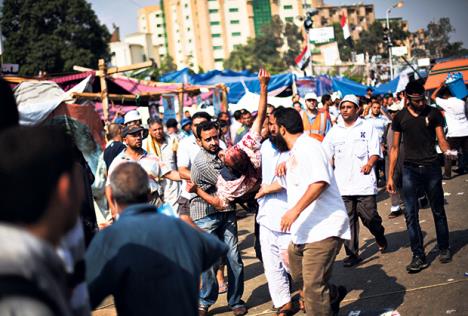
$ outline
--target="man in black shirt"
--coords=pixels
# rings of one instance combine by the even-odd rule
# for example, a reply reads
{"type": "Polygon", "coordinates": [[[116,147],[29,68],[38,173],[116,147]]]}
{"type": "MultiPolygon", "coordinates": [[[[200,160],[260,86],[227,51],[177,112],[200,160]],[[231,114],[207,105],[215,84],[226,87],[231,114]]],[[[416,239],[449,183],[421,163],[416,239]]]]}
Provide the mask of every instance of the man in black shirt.
{"type": "Polygon", "coordinates": [[[393,141],[390,154],[390,165],[387,183],[387,190],[391,193],[395,193],[395,186],[393,178],[398,157],[400,140],[404,138],[403,146],[405,153],[403,165],[402,193],[406,209],[405,216],[413,257],[412,261],[407,267],[408,273],[417,273],[428,266],[423,246],[423,237],[419,223],[418,191],[423,189],[429,199],[434,218],[438,247],[440,251],[439,259],[443,263],[451,262],[451,254],[449,248],[449,233],[444,206],[444,197],[442,185],[442,173],[439,165],[435,148],[436,137],[441,150],[446,154],[450,154],[450,149],[443,132],[444,121],[440,111],[427,105],[424,93],[424,87],[419,82],[411,81],[405,89],[407,106],[397,114],[392,123],[393,135],[393,141]]]}
{"type": "Polygon", "coordinates": [[[114,159],[122,150],[126,148],[122,141],[121,128],[119,124],[111,123],[108,128],[108,136],[109,142],[104,152],[103,156],[107,169],[109,169],[110,165],[114,159]]]}

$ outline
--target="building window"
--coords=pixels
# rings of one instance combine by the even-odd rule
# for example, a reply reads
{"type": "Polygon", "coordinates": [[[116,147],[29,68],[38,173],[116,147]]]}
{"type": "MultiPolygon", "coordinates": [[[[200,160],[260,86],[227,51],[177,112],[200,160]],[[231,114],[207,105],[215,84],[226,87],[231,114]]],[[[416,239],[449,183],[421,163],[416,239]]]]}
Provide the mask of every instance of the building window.
{"type": "Polygon", "coordinates": [[[221,36],[221,34],[212,34],[212,38],[220,38],[221,36]]]}
{"type": "Polygon", "coordinates": [[[220,22],[218,21],[212,21],[211,20],[210,25],[215,26],[216,25],[220,25],[220,22]]]}
{"type": "Polygon", "coordinates": [[[186,16],[187,21],[190,17],[191,16],[186,16]]]}
{"type": "Polygon", "coordinates": [[[161,27],[163,25],[161,24],[157,24],[157,27],[161,27]]]}
{"type": "Polygon", "coordinates": [[[292,17],[287,17],[285,18],[286,22],[294,23],[293,22],[294,18],[292,17]]]}
{"type": "Polygon", "coordinates": [[[160,16],[159,12],[158,14],[155,15],[157,19],[158,18],[160,17],[160,16]]]}
{"type": "Polygon", "coordinates": [[[293,7],[292,5],[284,5],[284,9],[286,10],[290,10],[294,8],[293,7]]]}
{"type": "Polygon", "coordinates": [[[238,8],[229,8],[229,12],[230,12],[234,13],[239,11],[238,8]]]}
{"type": "Polygon", "coordinates": [[[190,26],[188,29],[187,27],[187,32],[190,32],[191,30],[190,26]]]}
{"type": "Polygon", "coordinates": [[[188,8],[188,4],[187,3],[183,6],[186,8],[188,8]]]}
{"type": "Polygon", "coordinates": [[[222,46],[213,46],[213,50],[221,50],[222,48],[222,46]]]}
{"type": "Polygon", "coordinates": [[[213,61],[218,62],[223,62],[223,58],[215,58],[215,60],[213,61]]]}
{"type": "Polygon", "coordinates": [[[234,32],[231,34],[233,37],[237,37],[241,36],[241,32],[234,32]]]}
{"type": "Polygon", "coordinates": [[[211,14],[214,13],[218,13],[218,9],[209,9],[209,13],[211,14]]]}
{"type": "Polygon", "coordinates": [[[238,20],[231,20],[230,23],[233,24],[238,24],[241,22],[238,20]]]}

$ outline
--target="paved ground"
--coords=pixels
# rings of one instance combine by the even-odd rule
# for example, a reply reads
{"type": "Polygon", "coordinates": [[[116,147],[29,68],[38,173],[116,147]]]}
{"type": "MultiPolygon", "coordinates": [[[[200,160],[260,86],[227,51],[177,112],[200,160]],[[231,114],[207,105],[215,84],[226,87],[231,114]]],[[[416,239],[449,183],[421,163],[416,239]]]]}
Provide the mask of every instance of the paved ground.
{"type": "MultiPolygon", "coordinates": [[[[430,209],[420,210],[420,221],[424,236],[425,246],[431,266],[417,274],[407,275],[405,268],[411,257],[404,218],[400,217],[390,220],[386,218],[390,207],[388,197],[385,193],[379,194],[379,211],[383,219],[390,250],[384,254],[379,253],[373,238],[365,228],[361,229],[361,245],[363,262],[355,268],[342,268],[343,251],[340,253],[335,264],[333,283],[345,285],[350,291],[342,304],[340,315],[355,316],[379,315],[386,311],[396,310],[402,315],[468,315],[468,300],[466,296],[468,292],[468,250],[466,246],[468,242],[468,174],[443,182],[446,198],[446,208],[450,231],[451,245],[454,256],[450,264],[441,264],[437,258],[435,231],[430,209]]],[[[273,315],[272,306],[263,272],[262,264],[256,259],[253,247],[253,217],[249,216],[239,221],[240,246],[245,266],[245,290],[243,298],[249,308],[249,315],[273,315]]],[[[211,310],[211,315],[232,315],[226,305],[226,295],[222,294],[211,310]]],[[[103,303],[103,308],[93,313],[94,316],[116,315],[110,298],[103,303]]]]}

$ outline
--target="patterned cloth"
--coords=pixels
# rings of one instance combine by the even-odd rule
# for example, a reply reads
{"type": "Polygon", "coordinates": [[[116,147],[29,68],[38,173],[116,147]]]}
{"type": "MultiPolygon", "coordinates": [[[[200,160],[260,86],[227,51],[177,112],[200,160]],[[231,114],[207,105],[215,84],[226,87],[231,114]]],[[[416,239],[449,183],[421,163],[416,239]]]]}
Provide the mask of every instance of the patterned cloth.
{"type": "Polygon", "coordinates": [[[262,138],[261,135],[251,130],[243,137],[241,141],[228,150],[243,150],[249,158],[254,168],[253,172],[248,172],[242,175],[237,179],[233,180],[225,180],[222,176],[218,176],[217,185],[218,188],[217,195],[225,207],[236,198],[241,197],[255,188],[261,177],[261,153],[260,151],[262,138]]]}

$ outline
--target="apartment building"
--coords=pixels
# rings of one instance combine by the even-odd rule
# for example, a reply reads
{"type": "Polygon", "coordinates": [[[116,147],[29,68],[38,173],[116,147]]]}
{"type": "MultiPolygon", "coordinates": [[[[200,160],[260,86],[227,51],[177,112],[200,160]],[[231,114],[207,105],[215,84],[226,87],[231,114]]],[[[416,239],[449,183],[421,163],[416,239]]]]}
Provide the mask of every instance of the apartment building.
{"type": "Polygon", "coordinates": [[[151,33],[153,45],[157,50],[157,62],[164,56],[168,54],[173,58],[178,68],[189,67],[197,71],[202,70],[223,69],[223,61],[227,59],[236,46],[246,44],[248,39],[259,35],[263,27],[271,22],[272,16],[278,15],[284,23],[293,23],[302,28],[303,18],[307,10],[314,8],[318,10],[318,14],[314,18],[314,27],[330,26],[334,23],[339,23],[342,14],[346,14],[351,28],[352,37],[358,40],[360,31],[367,29],[369,25],[375,21],[374,6],[362,4],[339,6],[331,6],[324,4],[324,0],[161,0],[159,6],[147,6],[138,11],[138,33],[151,33]]]}

